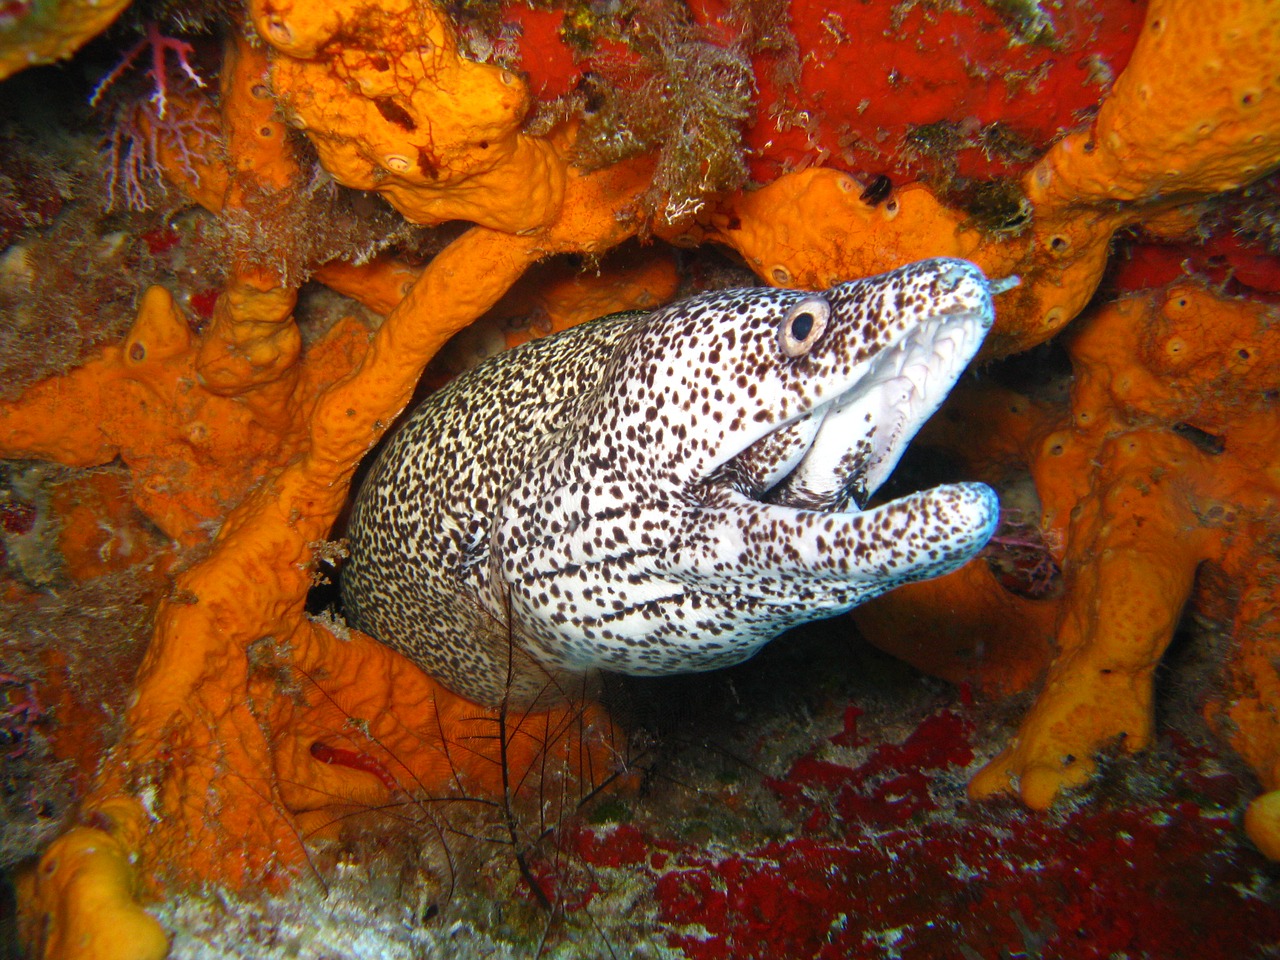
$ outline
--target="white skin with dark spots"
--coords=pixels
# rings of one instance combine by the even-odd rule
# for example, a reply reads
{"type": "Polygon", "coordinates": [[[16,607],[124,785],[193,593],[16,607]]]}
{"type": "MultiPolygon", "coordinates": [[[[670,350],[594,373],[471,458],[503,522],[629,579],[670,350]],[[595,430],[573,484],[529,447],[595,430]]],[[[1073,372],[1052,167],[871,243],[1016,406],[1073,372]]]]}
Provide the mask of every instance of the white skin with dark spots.
{"type": "Polygon", "coordinates": [[[999,508],[993,491],[980,483],[941,486],[864,511],[860,506],[888,476],[919,427],[936,410],[979,347],[994,318],[990,285],[976,265],[940,258],[817,293],[756,288],[709,293],[653,312],[604,318],[498,356],[424,401],[386,448],[359,492],[349,529],[353,555],[342,582],[350,622],[407,655],[453,689],[480,702],[531,701],[556,678],[598,669],[649,675],[705,670],[740,662],[789,627],[842,612],[901,584],[948,573],[978,553],[994,529],[999,508]]]}

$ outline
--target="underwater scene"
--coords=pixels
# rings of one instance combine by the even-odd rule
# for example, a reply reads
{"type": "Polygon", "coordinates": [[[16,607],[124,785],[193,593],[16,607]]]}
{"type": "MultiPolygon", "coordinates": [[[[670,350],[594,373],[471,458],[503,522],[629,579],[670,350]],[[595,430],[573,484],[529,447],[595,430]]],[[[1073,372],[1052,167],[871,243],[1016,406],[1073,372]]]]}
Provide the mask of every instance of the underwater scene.
{"type": "Polygon", "coordinates": [[[1280,2],[1244,0],[0,0],[0,960],[658,959],[673,960],[1263,960],[1280,957],[1280,2]]]}

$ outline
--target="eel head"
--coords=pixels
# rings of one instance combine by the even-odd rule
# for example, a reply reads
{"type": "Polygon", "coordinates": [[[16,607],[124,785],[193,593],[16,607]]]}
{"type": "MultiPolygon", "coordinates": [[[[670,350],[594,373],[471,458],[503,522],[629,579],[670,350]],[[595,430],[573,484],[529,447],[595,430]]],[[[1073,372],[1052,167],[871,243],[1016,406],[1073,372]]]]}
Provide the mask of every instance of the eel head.
{"type": "Polygon", "coordinates": [[[760,288],[714,292],[658,310],[623,336],[552,461],[523,477],[504,506],[494,553],[495,570],[511,588],[513,608],[537,657],[563,667],[603,667],[641,675],[705,669],[740,661],[789,626],[843,611],[895,586],[948,572],[971,558],[992,534],[998,510],[994,492],[980,483],[951,484],[864,509],[921,425],[937,409],[979,348],[994,319],[993,295],[1009,284],[992,284],[972,262],[936,258],[815,293],[760,288]]]}

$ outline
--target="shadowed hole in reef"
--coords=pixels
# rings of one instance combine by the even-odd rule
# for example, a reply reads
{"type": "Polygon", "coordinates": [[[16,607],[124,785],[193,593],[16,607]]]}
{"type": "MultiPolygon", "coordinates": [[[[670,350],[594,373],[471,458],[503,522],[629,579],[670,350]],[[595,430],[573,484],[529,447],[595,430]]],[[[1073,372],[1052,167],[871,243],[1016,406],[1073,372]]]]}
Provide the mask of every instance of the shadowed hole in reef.
{"type": "Polygon", "coordinates": [[[16,915],[17,903],[10,870],[0,871],[0,960],[22,960],[24,953],[19,947],[16,915]]]}

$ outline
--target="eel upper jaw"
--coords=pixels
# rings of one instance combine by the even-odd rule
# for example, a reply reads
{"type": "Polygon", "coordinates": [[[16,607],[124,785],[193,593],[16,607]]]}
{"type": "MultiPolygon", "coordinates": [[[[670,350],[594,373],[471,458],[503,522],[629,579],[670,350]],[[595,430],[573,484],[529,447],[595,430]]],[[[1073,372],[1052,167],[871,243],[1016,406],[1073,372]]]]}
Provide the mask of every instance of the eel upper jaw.
{"type": "Polygon", "coordinates": [[[847,446],[849,438],[837,435],[866,413],[870,415],[874,428],[866,434],[869,445],[865,455],[854,460],[852,472],[841,480],[861,493],[859,508],[879,489],[899,462],[911,440],[945,400],[980,347],[991,324],[991,312],[952,314],[920,327],[876,359],[873,372],[839,402],[837,411],[829,415],[814,445],[830,442],[824,432],[838,434],[831,439],[847,446]]]}
{"type": "Polygon", "coordinates": [[[974,309],[936,315],[916,326],[864,365],[864,371],[841,395],[776,428],[769,436],[752,444],[735,458],[760,457],[770,448],[787,449],[778,436],[795,436],[787,459],[763,466],[757,463],[754,470],[772,477],[772,485],[750,497],[783,506],[830,511],[860,511],[897,465],[911,439],[940,406],[978,350],[994,319],[989,299],[974,309]]]}

